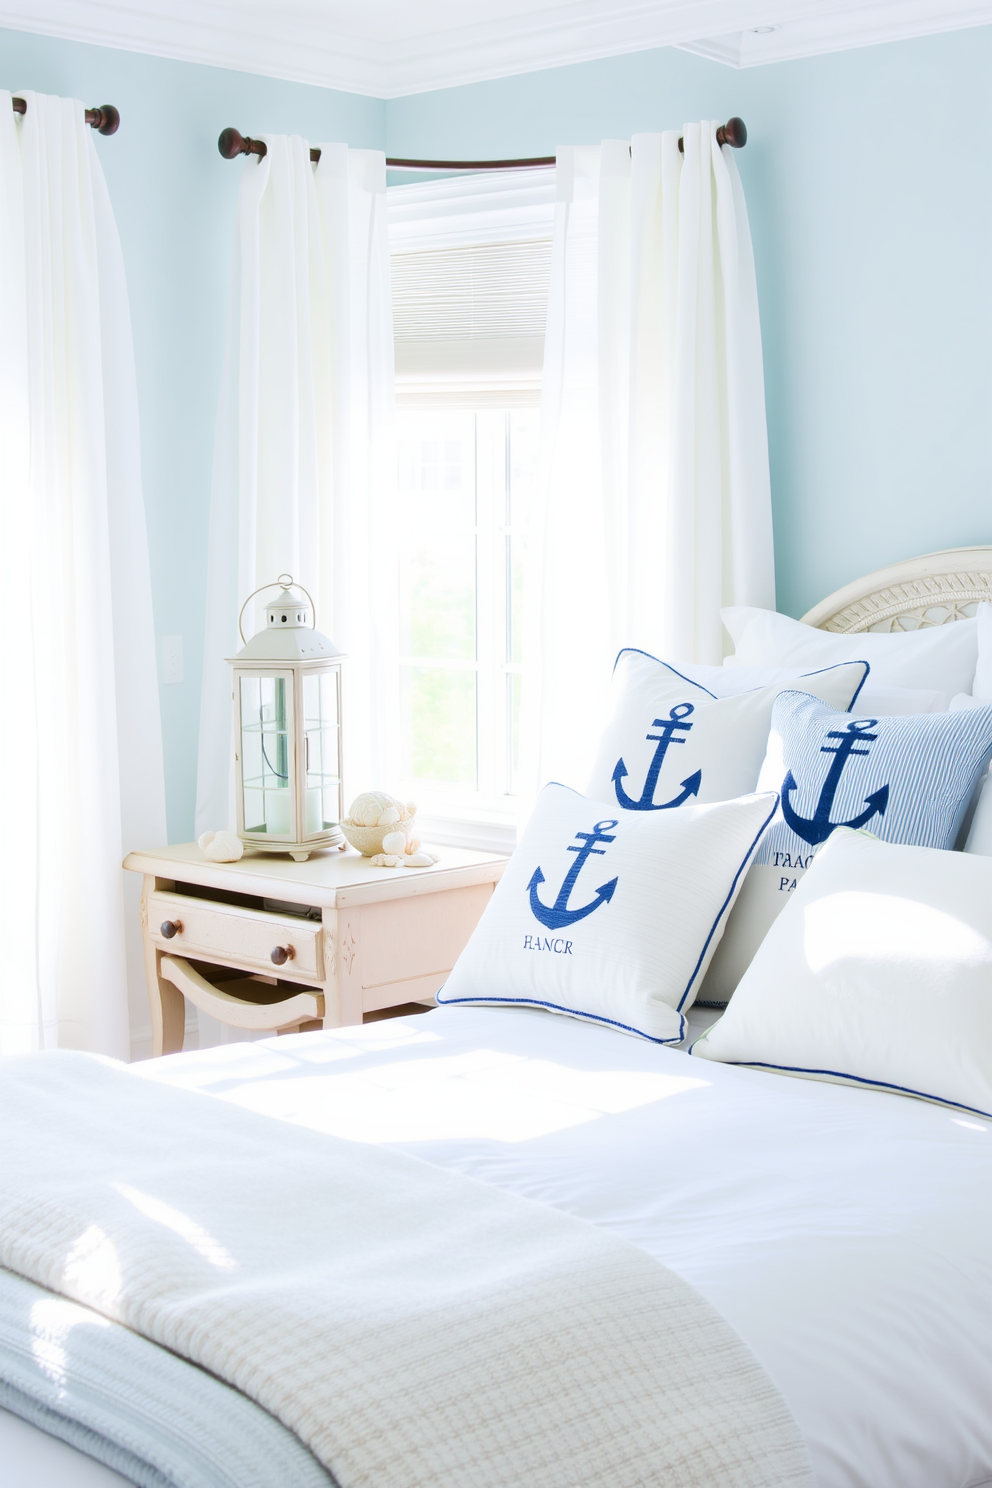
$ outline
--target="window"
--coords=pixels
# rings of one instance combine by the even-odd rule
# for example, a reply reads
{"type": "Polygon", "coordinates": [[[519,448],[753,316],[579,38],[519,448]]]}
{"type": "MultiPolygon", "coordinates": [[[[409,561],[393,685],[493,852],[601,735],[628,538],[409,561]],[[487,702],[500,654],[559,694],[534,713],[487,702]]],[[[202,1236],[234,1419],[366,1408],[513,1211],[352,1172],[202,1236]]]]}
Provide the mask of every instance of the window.
{"type": "Polygon", "coordinates": [[[519,731],[525,522],[530,503],[537,437],[537,408],[400,410],[398,432],[398,490],[400,570],[399,627],[400,768],[411,792],[438,805],[447,800],[489,811],[506,810],[514,793],[519,731]]]}
{"type": "Polygon", "coordinates": [[[474,177],[390,189],[393,301],[397,377],[398,521],[397,676],[388,683],[399,717],[397,746],[400,786],[429,818],[512,820],[518,763],[526,532],[533,507],[540,386],[550,261],[553,172],[534,172],[493,179],[474,177]]]}

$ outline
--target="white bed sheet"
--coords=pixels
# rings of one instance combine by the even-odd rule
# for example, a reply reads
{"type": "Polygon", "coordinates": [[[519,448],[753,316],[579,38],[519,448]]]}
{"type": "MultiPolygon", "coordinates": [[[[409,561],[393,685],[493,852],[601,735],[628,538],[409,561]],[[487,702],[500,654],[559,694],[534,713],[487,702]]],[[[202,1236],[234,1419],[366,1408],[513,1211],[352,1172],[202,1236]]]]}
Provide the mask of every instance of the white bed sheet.
{"type": "Polygon", "coordinates": [[[147,1063],[141,1073],[345,1137],[390,1145],[607,1226],[644,1248],[699,1288],[749,1343],[787,1400],[810,1447],[820,1488],[973,1488],[992,1483],[992,1133],[990,1125],[913,1099],[707,1063],[595,1026],[537,1011],[451,1007],[413,1018],[206,1050],[147,1063]]]}

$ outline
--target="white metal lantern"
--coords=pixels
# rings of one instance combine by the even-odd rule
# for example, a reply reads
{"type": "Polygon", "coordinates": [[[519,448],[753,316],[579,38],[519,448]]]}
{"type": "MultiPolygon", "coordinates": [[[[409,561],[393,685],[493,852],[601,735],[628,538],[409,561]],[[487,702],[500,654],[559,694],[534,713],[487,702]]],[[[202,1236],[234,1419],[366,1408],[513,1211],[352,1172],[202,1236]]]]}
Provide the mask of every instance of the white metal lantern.
{"type": "MultiPolygon", "coordinates": [[[[254,592],[281,587],[281,593],[265,607],[266,625],[229,661],[233,668],[237,817],[237,834],[244,842],[264,851],[287,853],[296,861],[305,861],[314,850],[347,847],[338,824],[343,814],[341,770],[341,651],[314,627],[313,602],[305,589],[286,575],[254,592]]],[[[239,617],[239,632],[244,642],[241,620],[252,595],[246,600],[239,617]]]]}

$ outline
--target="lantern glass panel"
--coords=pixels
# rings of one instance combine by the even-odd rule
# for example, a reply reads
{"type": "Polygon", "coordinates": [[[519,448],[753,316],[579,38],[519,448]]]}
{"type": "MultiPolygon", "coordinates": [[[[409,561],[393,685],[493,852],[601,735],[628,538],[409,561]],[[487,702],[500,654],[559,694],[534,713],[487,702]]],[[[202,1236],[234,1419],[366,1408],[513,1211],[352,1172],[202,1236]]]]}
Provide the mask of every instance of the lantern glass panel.
{"type": "Polygon", "coordinates": [[[241,750],[244,820],[244,832],[289,838],[292,833],[289,709],[289,679],[282,676],[241,676],[240,683],[241,750]]]}
{"type": "Polygon", "coordinates": [[[306,772],[305,792],[306,806],[305,835],[320,833],[336,825],[340,817],[340,755],[339,674],[336,669],[329,672],[303,674],[303,700],[306,772]]]}

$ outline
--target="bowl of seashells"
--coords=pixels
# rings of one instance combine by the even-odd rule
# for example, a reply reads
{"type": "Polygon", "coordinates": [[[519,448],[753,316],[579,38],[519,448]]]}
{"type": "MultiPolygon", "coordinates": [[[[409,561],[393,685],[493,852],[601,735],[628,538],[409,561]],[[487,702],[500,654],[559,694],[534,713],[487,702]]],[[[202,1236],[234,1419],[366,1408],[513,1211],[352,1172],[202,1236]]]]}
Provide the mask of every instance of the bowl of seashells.
{"type": "Polygon", "coordinates": [[[416,809],[415,803],[404,803],[385,792],[369,791],[356,797],[340,827],[348,843],[377,866],[391,867],[404,866],[414,867],[429,866],[437,861],[436,856],[423,850],[413,834],[416,809]]]}

